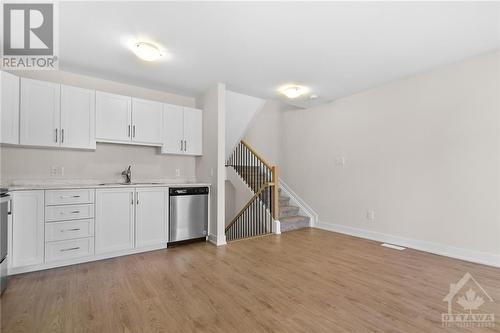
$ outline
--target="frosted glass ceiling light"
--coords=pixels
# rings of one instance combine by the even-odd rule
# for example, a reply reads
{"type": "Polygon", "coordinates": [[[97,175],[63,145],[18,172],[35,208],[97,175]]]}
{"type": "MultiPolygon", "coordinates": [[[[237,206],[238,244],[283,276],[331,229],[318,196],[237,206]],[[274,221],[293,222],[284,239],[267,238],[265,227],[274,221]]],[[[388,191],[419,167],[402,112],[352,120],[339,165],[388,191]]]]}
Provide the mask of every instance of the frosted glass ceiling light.
{"type": "Polygon", "coordinates": [[[146,61],[153,61],[157,60],[163,56],[163,54],[160,49],[156,46],[150,43],[144,42],[136,42],[132,47],[132,51],[140,58],[146,61]]]}
{"type": "Polygon", "coordinates": [[[281,93],[290,99],[294,99],[299,97],[307,93],[309,90],[308,88],[303,86],[297,85],[288,85],[279,89],[280,93],[281,93]]]}

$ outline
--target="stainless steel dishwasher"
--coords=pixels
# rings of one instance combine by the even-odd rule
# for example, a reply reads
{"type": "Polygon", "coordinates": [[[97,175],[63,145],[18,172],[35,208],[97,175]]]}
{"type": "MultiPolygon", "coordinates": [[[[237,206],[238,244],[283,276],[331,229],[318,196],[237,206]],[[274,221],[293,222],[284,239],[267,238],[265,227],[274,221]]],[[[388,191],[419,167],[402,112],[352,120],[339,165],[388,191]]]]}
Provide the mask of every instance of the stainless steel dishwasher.
{"type": "Polygon", "coordinates": [[[208,195],[209,191],[208,187],[184,187],[180,188],[169,188],[169,238],[168,245],[170,246],[194,240],[204,240],[208,234],[208,195]]]}

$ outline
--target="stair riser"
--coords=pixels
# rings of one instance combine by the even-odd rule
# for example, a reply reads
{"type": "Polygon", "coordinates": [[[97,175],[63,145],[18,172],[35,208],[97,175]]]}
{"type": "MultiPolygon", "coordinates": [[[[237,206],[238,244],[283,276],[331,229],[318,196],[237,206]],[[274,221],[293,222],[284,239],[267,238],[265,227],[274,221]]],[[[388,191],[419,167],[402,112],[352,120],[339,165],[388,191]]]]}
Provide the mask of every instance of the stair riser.
{"type": "Polygon", "coordinates": [[[289,204],[290,199],[288,198],[286,199],[279,199],[279,204],[281,205],[285,205],[285,206],[289,204]]]}
{"type": "Polygon", "coordinates": [[[280,218],[285,217],[293,216],[297,215],[300,209],[298,207],[294,207],[294,209],[287,209],[285,210],[280,208],[280,212],[279,216],[280,218]]]}
{"type": "Polygon", "coordinates": [[[281,232],[285,232],[295,230],[309,227],[309,222],[307,221],[299,221],[301,222],[282,223],[281,224],[281,232]]]}

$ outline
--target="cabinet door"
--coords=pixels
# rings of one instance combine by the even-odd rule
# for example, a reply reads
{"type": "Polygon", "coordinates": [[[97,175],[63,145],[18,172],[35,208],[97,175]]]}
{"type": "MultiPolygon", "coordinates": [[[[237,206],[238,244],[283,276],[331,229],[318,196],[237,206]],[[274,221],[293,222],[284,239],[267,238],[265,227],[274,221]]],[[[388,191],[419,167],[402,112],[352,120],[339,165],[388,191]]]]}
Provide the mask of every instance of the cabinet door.
{"type": "Polygon", "coordinates": [[[132,140],[135,142],[148,144],[161,145],[162,141],[162,134],[163,104],[158,102],[151,101],[133,98],[132,101],[132,140]]]}
{"type": "Polygon", "coordinates": [[[186,154],[195,155],[202,155],[202,110],[190,108],[184,108],[184,150],[186,154]]]}
{"type": "Polygon", "coordinates": [[[0,142],[4,143],[19,144],[19,78],[11,74],[4,72],[0,72],[0,109],[1,117],[0,142]]]}
{"type": "Polygon", "coordinates": [[[131,97],[112,94],[96,91],[96,135],[97,141],[112,142],[131,142],[131,97]]]}
{"type": "Polygon", "coordinates": [[[44,260],[44,190],[38,191],[18,191],[13,193],[13,199],[12,212],[13,216],[12,229],[12,253],[8,255],[12,258],[11,268],[13,268],[31,265],[42,264],[44,260]]]}
{"type": "Polygon", "coordinates": [[[151,188],[136,188],[136,247],[144,247],[146,246],[166,244],[167,240],[167,203],[168,193],[166,188],[156,187],[151,188]]]}
{"type": "Polygon", "coordinates": [[[95,91],[86,89],[62,85],[61,90],[61,146],[72,148],[81,148],[96,149],[95,128],[95,91]]]}
{"type": "Polygon", "coordinates": [[[162,153],[179,154],[183,154],[183,140],[184,136],[183,129],[183,107],[179,106],[171,105],[166,104],[164,109],[163,130],[163,145],[161,151],[162,153]]]}
{"type": "Polygon", "coordinates": [[[134,189],[124,189],[119,188],[115,189],[96,189],[95,218],[95,253],[99,254],[129,249],[134,248],[134,189]]]}
{"type": "Polygon", "coordinates": [[[60,84],[23,78],[21,78],[20,123],[20,143],[26,145],[49,146],[59,146],[60,138],[60,84]]]}

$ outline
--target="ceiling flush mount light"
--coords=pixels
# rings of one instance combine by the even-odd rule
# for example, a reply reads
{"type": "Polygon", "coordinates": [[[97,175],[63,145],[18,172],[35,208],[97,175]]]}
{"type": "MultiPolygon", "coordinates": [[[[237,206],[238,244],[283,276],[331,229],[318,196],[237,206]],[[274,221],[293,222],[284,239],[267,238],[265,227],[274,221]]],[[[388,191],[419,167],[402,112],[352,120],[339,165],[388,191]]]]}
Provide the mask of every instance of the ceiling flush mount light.
{"type": "Polygon", "coordinates": [[[146,61],[154,61],[159,59],[163,56],[163,52],[155,45],[151,43],[143,42],[136,42],[132,47],[132,51],[140,58],[146,61]]]}
{"type": "Polygon", "coordinates": [[[309,89],[306,87],[298,85],[288,85],[279,89],[280,93],[281,93],[290,99],[294,99],[304,95],[305,94],[309,92],[309,89]]]}

